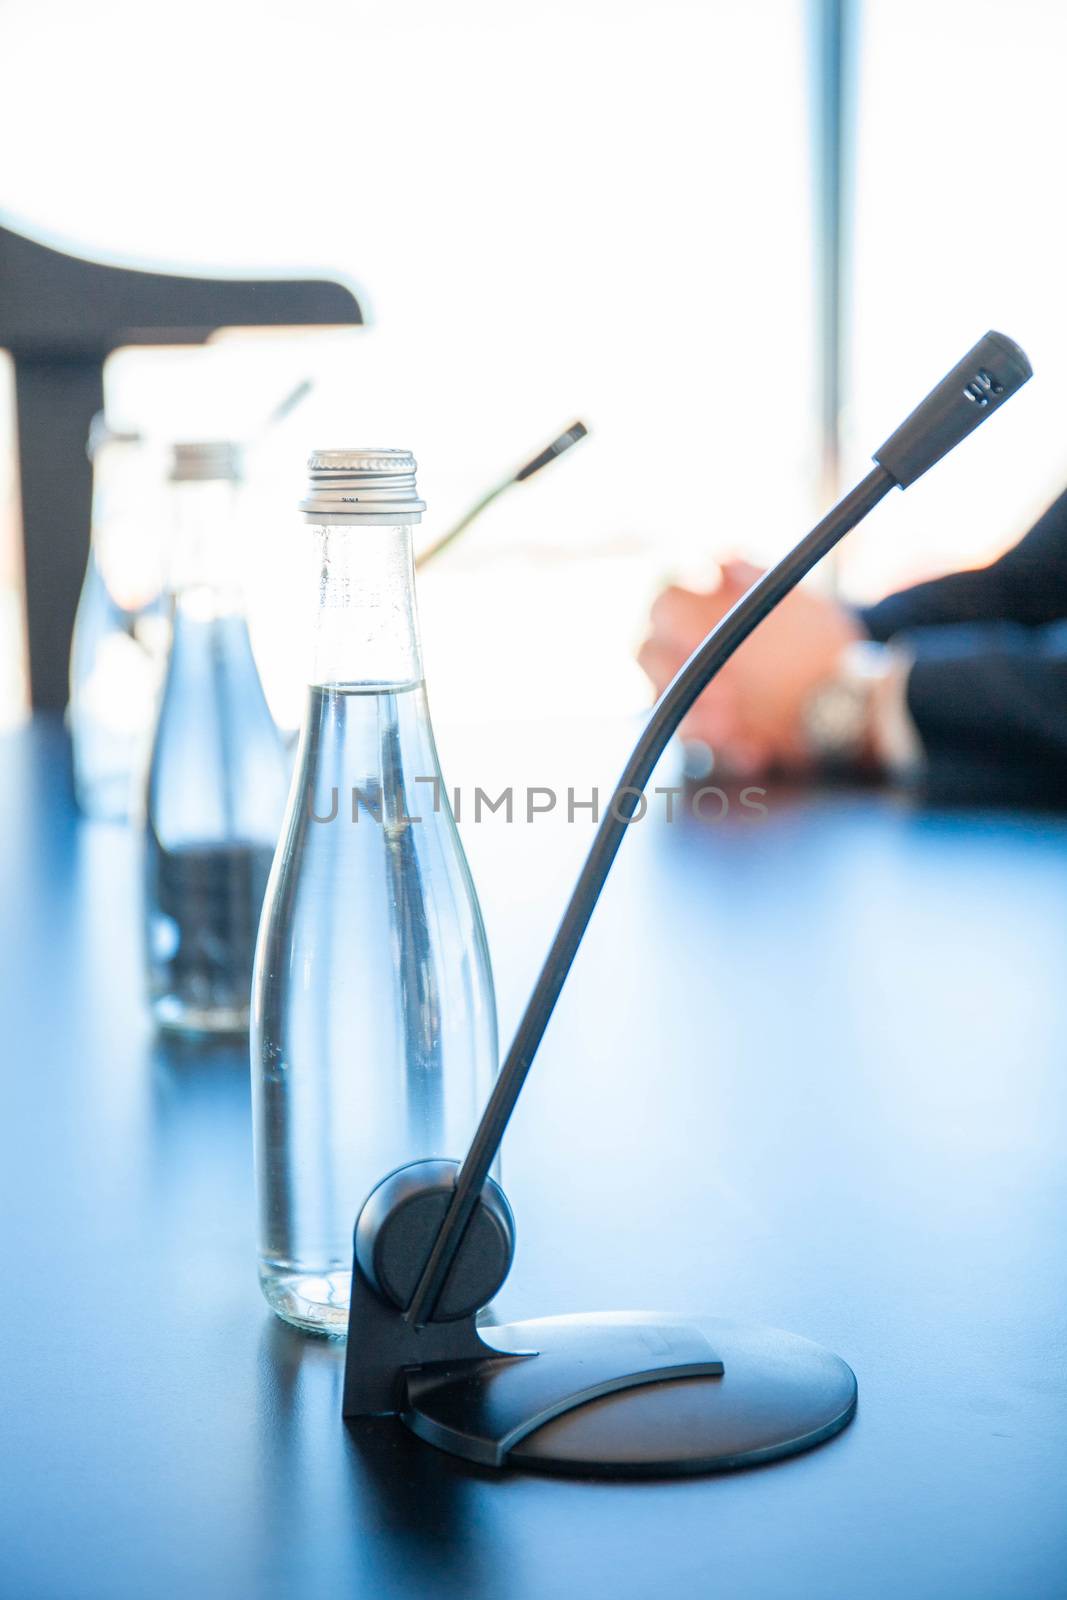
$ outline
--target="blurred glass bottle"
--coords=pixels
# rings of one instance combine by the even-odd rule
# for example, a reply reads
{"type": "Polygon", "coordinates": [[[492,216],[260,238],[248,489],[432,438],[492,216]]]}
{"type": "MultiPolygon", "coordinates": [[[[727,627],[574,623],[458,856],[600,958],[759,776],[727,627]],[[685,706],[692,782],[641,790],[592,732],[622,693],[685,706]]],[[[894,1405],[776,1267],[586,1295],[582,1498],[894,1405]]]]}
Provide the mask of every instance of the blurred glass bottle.
{"type": "Polygon", "coordinates": [[[188,1033],[227,1033],[247,1030],[256,929],[288,786],[288,763],[260,683],[244,615],[237,493],[241,476],[240,447],[229,443],[177,444],[170,476],[173,522],[167,585],[172,607],[172,638],[148,774],[146,809],[146,924],[149,991],[155,1019],[162,1028],[188,1033]]]}
{"type": "Polygon", "coordinates": [[[424,507],[416,496],[414,459],[406,452],[339,450],[313,454],[305,521],[312,525],[318,604],[313,666],[292,791],[265,902],[256,958],[251,1049],[260,1235],[260,1282],[270,1306],[289,1322],[322,1332],[346,1333],[355,1217],[369,1190],[393,1167],[419,1157],[463,1155],[498,1065],[495,997],[480,910],[443,784],[426,702],[415,608],[411,532],[424,507]]]}
{"type": "Polygon", "coordinates": [[[90,549],[74,626],[70,664],[69,725],[72,743],[75,792],[80,807],[87,816],[112,821],[127,820],[147,753],[165,648],[166,628],[160,594],[160,515],[162,511],[157,457],[137,433],[111,430],[102,412],[94,418],[86,448],[94,471],[90,549]]]}

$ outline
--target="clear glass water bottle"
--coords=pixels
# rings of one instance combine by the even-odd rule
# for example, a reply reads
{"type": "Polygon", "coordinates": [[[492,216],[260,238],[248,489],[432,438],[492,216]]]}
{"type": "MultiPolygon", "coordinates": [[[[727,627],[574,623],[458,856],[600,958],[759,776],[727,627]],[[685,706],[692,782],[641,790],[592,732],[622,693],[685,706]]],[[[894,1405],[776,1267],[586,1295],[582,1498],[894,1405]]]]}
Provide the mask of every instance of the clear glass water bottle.
{"type": "Polygon", "coordinates": [[[292,790],[264,907],[256,959],[251,1050],[260,1237],[260,1281],[269,1305],[286,1320],[318,1332],[346,1333],[355,1217],[369,1190],[391,1169],[415,1158],[463,1155],[498,1065],[495,1001],[482,917],[440,772],[426,701],[415,607],[411,531],[424,508],[416,496],[414,459],[405,451],[330,450],[312,455],[310,492],[302,507],[314,547],[318,606],[313,667],[292,790]]]}
{"type": "Polygon", "coordinates": [[[170,475],[174,515],[168,580],[173,612],[171,644],[149,768],[145,819],[147,959],[150,1000],[158,1026],[193,1035],[247,1031],[256,930],[288,787],[288,760],[261,687],[243,608],[237,491],[241,473],[239,447],[225,443],[177,445],[170,475]]]}
{"type": "Polygon", "coordinates": [[[110,429],[102,412],[93,420],[87,448],[93,471],[92,529],[89,553],[71,641],[69,718],[75,790],[80,809],[90,817],[112,821],[127,821],[134,800],[137,777],[141,778],[156,705],[166,629],[160,595],[160,500],[157,457],[139,434],[110,429]]]}

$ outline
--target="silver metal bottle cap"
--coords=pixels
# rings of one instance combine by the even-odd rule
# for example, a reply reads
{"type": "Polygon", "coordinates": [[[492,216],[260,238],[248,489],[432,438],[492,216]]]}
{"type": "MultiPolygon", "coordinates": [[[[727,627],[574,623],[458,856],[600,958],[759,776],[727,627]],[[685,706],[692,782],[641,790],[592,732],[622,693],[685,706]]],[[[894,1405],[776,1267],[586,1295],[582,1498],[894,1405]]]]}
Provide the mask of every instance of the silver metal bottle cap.
{"type": "Polygon", "coordinates": [[[381,523],[419,523],[425,504],[417,496],[415,458],[409,451],[397,449],[349,449],[318,449],[309,456],[309,491],[299,505],[306,521],[318,524],[364,519],[381,523]]]}
{"type": "Polygon", "coordinates": [[[243,477],[243,451],[240,445],[231,441],[198,441],[176,443],[173,447],[172,461],[169,476],[170,482],[205,481],[221,481],[240,482],[243,477]]]}

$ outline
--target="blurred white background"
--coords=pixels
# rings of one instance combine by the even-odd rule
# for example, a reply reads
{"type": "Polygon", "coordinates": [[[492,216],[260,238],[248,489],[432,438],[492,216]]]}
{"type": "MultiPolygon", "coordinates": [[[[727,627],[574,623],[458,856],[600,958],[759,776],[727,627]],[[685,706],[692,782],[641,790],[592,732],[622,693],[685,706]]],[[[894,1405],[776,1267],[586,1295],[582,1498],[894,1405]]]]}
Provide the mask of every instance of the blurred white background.
{"type": "MultiPolygon", "coordinates": [[[[342,335],[231,337],[203,349],[121,352],[106,375],[112,418],[167,436],[247,435],[295,380],[314,376],[315,392],[258,458],[251,498],[258,549],[250,565],[258,647],[275,706],[293,720],[298,603],[291,575],[303,457],[314,444],[403,445],[418,454],[428,540],[492,482],[581,415],[594,436],[534,482],[509,494],[421,583],[423,626],[435,710],[500,715],[640,705],[647,691],[632,660],[649,600],[666,577],[708,575],[723,552],[771,559],[808,527],[818,509],[810,16],[805,0],[545,0],[537,7],[464,0],[385,7],[354,3],[145,5],[12,0],[0,5],[0,212],[8,222],[69,249],[166,270],[324,272],[354,283],[371,325],[342,335]]],[[[1065,477],[1061,372],[1067,372],[1067,323],[1061,310],[1062,89],[1067,65],[1067,7],[1046,0],[870,0],[862,8],[846,431],[848,478],[933,380],[988,326],[999,326],[1027,347],[1039,377],[995,426],[855,537],[839,565],[844,592],[866,597],[918,574],[983,560],[1017,534],[1065,477]]],[[[0,717],[11,721],[23,704],[9,380],[0,407],[5,525],[0,543],[0,717]]]]}

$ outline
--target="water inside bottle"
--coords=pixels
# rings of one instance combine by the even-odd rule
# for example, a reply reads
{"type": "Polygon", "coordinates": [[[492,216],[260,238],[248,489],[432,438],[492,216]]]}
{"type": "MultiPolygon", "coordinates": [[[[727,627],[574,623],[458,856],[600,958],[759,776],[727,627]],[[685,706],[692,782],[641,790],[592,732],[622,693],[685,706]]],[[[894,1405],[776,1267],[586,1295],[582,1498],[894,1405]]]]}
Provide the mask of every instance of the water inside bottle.
{"type": "Polygon", "coordinates": [[[496,1024],[484,931],[450,810],[428,780],[439,773],[421,682],[384,687],[313,686],[297,773],[266,903],[257,959],[253,1029],[253,1080],[260,1204],[260,1277],[267,1300],[280,1315],[304,1328],[343,1335],[347,1326],[354,1220],[367,1193],[393,1168],[420,1157],[462,1157],[496,1069],[496,1024]]]}
{"type": "Polygon", "coordinates": [[[152,1008],[160,1027],[181,1031],[242,1031],[248,1028],[253,961],[259,918],[273,855],[272,847],[258,843],[189,843],[167,850],[150,827],[147,838],[149,975],[152,1008]]]}

